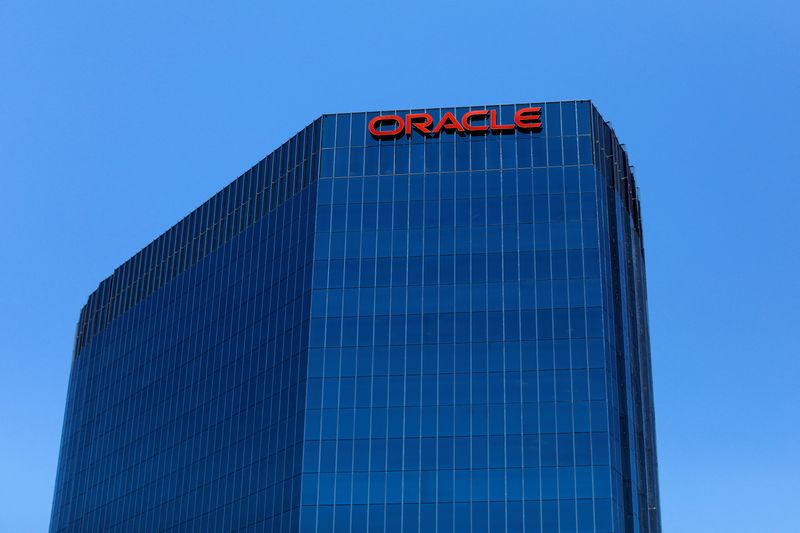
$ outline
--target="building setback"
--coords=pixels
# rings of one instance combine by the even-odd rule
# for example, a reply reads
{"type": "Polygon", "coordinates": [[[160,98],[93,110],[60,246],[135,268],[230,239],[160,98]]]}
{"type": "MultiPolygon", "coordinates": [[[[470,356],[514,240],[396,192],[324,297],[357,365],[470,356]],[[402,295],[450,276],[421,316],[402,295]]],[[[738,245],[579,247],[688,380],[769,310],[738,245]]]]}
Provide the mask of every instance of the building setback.
{"type": "Polygon", "coordinates": [[[323,115],[119,267],[89,297],[78,321],[51,520],[51,531],[328,531],[661,533],[644,260],[639,201],[631,166],[613,131],[588,100],[550,103],[323,115]]]}

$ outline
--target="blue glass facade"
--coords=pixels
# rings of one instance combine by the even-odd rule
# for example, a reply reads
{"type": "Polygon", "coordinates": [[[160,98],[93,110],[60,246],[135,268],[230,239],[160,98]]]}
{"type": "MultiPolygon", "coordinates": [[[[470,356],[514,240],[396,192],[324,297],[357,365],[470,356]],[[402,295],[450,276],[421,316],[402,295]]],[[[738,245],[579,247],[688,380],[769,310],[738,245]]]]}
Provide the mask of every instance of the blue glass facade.
{"type": "MultiPolygon", "coordinates": [[[[447,133],[378,140],[368,133],[367,122],[378,113],[325,114],[115,271],[90,297],[78,325],[50,530],[413,531],[660,532],[643,249],[637,191],[627,158],[614,134],[589,101],[542,103],[542,130],[471,136],[447,133]]],[[[396,111],[462,114],[471,109],[493,109],[509,124],[519,106],[396,111]]]]}

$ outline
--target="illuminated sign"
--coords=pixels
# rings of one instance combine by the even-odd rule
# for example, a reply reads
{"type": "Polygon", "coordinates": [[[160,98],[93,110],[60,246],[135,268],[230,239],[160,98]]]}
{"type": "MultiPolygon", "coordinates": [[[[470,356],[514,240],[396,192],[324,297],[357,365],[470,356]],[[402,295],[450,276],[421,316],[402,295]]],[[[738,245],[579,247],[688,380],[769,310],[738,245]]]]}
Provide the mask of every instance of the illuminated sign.
{"type": "Polygon", "coordinates": [[[414,130],[423,135],[437,135],[441,132],[457,132],[469,134],[511,131],[517,129],[524,131],[536,130],[541,128],[541,107],[528,107],[519,109],[515,114],[513,124],[502,124],[498,123],[496,110],[476,110],[467,112],[459,119],[451,112],[444,113],[434,127],[432,114],[425,113],[409,113],[404,116],[396,115],[385,115],[377,116],[371,119],[368,126],[371,134],[376,137],[396,137],[404,134],[410,136],[414,130]]]}

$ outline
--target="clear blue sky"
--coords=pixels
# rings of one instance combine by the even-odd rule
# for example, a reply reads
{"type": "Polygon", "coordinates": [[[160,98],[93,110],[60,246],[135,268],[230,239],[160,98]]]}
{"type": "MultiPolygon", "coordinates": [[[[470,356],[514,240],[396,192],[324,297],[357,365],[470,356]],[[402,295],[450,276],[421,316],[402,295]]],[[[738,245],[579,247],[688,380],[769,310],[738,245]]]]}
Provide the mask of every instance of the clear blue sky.
{"type": "Polygon", "coordinates": [[[43,531],[48,525],[75,324],[86,297],[114,268],[265,154],[323,112],[592,98],[627,147],[642,191],[654,368],[663,522],[666,532],[797,532],[800,434],[800,350],[798,346],[800,240],[797,214],[800,195],[800,9],[796,1],[542,2],[537,0],[493,2],[251,2],[44,2],[25,0],[0,3],[0,431],[0,531],[43,531]]]}

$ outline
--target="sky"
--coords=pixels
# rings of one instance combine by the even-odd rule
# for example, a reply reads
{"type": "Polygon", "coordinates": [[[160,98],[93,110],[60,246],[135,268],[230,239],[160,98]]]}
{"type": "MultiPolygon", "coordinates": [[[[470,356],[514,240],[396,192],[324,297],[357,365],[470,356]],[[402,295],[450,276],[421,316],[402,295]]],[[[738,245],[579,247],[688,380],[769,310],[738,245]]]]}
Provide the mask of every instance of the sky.
{"type": "Polygon", "coordinates": [[[292,2],[120,1],[51,2],[6,0],[0,3],[0,434],[0,532],[38,532],[48,527],[76,320],[87,296],[113,269],[321,113],[591,98],[625,144],[641,188],[647,268],[663,527],[668,533],[796,532],[800,509],[796,502],[800,443],[800,350],[798,346],[800,239],[797,213],[800,188],[800,6],[796,1],[516,1],[292,2]]]}

